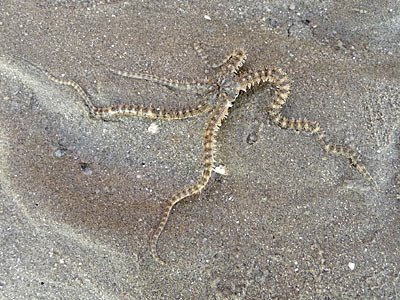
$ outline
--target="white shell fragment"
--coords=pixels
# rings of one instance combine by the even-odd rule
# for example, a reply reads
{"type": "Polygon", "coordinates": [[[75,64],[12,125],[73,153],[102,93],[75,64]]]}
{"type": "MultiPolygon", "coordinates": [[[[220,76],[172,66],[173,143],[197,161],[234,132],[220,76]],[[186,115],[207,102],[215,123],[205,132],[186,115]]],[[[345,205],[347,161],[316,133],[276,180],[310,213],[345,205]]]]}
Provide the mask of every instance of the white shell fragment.
{"type": "Polygon", "coordinates": [[[158,125],[156,124],[158,123],[150,123],[152,124],[148,127],[147,131],[152,134],[155,134],[159,132],[160,130],[158,125]]]}
{"type": "Polygon", "coordinates": [[[226,169],[224,165],[219,165],[214,167],[214,172],[219,174],[222,175],[227,175],[226,169]]]}

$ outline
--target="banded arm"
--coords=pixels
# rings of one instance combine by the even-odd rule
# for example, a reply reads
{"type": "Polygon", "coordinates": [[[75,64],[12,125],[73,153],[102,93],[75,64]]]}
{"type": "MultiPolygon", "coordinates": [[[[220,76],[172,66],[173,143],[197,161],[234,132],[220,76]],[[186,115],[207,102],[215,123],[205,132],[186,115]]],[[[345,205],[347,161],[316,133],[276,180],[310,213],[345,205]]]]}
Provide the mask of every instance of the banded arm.
{"type": "Polygon", "coordinates": [[[152,82],[176,89],[197,92],[204,92],[208,90],[210,86],[210,80],[206,78],[204,80],[182,81],[159,77],[155,75],[142,73],[134,73],[123,71],[118,70],[110,68],[109,70],[114,74],[120,76],[133,79],[144,80],[152,82]]]}
{"type": "Polygon", "coordinates": [[[369,181],[373,181],[373,177],[371,176],[363,162],[361,161],[357,152],[349,147],[332,143],[327,140],[326,135],[318,122],[312,121],[302,118],[298,119],[288,118],[282,114],[282,110],[288,99],[290,94],[290,82],[286,74],[281,69],[271,68],[267,68],[259,71],[251,71],[240,75],[241,77],[241,90],[246,91],[257,85],[266,82],[270,83],[275,87],[274,98],[268,107],[268,115],[273,124],[283,129],[295,130],[297,132],[310,132],[321,145],[325,152],[331,154],[344,157],[348,159],[351,165],[355,167],[360,174],[369,181]]]}
{"type": "Polygon", "coordinates": [[[220,63],[216,64],[210,64],[208,55],[204,52],[206,52],[203,48],[200,43],[196,42],[193,46],[198,55],[205,64],[209,67],[214,69],[221,68],[221,73],[235,73],[242,67],[245,62],[247,58],[247,54],[244,50],[240,49],[235,49],[224,58],[220,63]]]}
{"type": "Polygon", "coordinates": [[[229,73],[234,73],[236,74],[246,61],[247,57],[247,53],[244,50],[240,49],[235,49],[229,54],[224,59],[219,66],[221,69],[220,73],[224,74],[229,73]]]}
{"type": "Polygon", "coordinates": [[[96,108],[96,107],[93,103],[90,97],[84,89],[76,82],[72,80],[64,80],[57,78],[46,71],[42,70],[48,77],[50,80],[58,84],[68,86],[75,90],[82,99],[85,105],[88,107],[90,116],[94,116],[94,112],[96,108]]]}
{"type": "Polygon", "coordinates": [[[244,92],[249,90],[254,87],[263,83],[269,83],[275,87],[274,97],[273,101],[269,104],[268,108],[268,112],[271,118],[281,113],[281,111],[287,100],[289,98],[291,85],[287,75],[279,68],[268,68],[268,67],[261,70],[245,72],[239,75],[240,79],[240,90],[244,92]]]}
{"type": "Polygon", "coordinates": [[[231,106],[231,102],[225,101],[224,103],[219,105],[213,110],[209,119],[205,130],[203,148],[204,148],[203,167],[203,171],[201,176],[195,184],[184,189],[166,201],[161,218],[157,227],[150,238],[150,251],[153,258],[161,264],[166,264],[159,256],[157,250],[157,246],[159,238],[167,223],[172,209],[178,202],[192,195],[200,193],[205,187],[209,181],[214,165],[214,157],[217,133],[222,122],[227,115],[229,107],[231,106]]]}
{"type": "Polygon", "coordinates": [[[154,108],[151,106],[146,106],[134,104],[117,104],[109,106],[101,107],[96,107],[93,112],[94,116],[101,118],[126,117],[141,117],[156,120],[180,120],[198,116],[207,112],[211,109],[210,105],[206,102],[202,102],[196,106],[183,108],[174,110],[172,109],[167,109],[162,107],[154,108]]]}
{"type": "Polygon", "coordinates": [[[106,119],[123,116],[128,117],[139,117],[162,120],[179,120],[197,116],[210,111],[211,107],[206,101],[203,101],[199,104],[195,106],[173,110],[161,107],[157,108],[153,108],[152,106],[146,106],[134,104],[118,104],[107,106],[100,106],[102,107],[95,106],[86,91],[77,83],[71,80],[61,80],[46,72],[49,79],[58,84],[68,86],[75,90],[82,99],[84,103],[88,108],[90,116],[94,118],[106,119]]]}

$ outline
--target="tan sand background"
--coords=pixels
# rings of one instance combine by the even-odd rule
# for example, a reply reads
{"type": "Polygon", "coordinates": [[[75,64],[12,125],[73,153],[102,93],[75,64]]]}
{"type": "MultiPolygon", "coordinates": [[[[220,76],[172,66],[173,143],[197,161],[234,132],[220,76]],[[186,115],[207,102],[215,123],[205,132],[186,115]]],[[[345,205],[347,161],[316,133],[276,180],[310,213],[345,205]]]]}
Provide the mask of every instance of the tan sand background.
{"type": "Polygon", "coordinates": [[[108,1],[0,1],[0,299],[398,299],[400,295],[399,175],[400,23],[400,5],[398,1],[108,1]],[[159,243],[160,255],[169,262],[167,267],[159,266],[149,255],[148,236],[159,220],[162,204],[171,194],[197,179],[201,169],[202,139],[205,117],[181,121],[157,122],[141,119],[124,119],[118,122],[106,122],[89,119],[84,105],[73,90],[50,81],[34,64],[56,76],[80,82],[98,105],[127,102],[178,107],[197,102],[196,95],[176,91],[148,82],[121,78],[109,72],[108,67],[130,71],[143,71],[177,79],[202,78],[208,71],[191,46],[196,40],[206,43],[213,61],[218,62],[232,49],[242,47],[248,51],[247,67],[278,66],[287,72],[292,81],[292,95],[285,109],[285,115],[320,121],[333,141],[357,148],[379,187],[375,190],[345,159],[327,155],[311,137],[277,128],[268,121],[266,108],[272,92],[267,88],[260,88],[239,97],[219,132],[217,162],[224,164],[228,175],[215,174],[204,192],[177,205],[159,243]],[[149,126],[159,129],[149,133],[149,126]]]}

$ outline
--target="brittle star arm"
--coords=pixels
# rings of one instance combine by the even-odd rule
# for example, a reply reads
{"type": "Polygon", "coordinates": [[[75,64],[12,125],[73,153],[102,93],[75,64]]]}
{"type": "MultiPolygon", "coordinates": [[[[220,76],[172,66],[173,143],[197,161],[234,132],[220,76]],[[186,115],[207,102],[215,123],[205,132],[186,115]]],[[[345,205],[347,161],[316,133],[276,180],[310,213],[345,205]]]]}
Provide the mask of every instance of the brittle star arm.
{"type": "Polygon", "coordinates": [[[166,201],[161,218],[157,227],[151,237],[150,242],[150,248],[151,254],[155,260],[162,264],[166,264],[159,256],[157,252],[157,246],[158,240],[166,225],[173,207],[182,200],[190,196],[201,192],[207,184],[211,176],[214,164],[214,156],[217,132],[223,120],[228,115],[228,110],[231,105],[231,101],[227,100],[220,104],[212,111],[207,123],[204,136],[204,144],[203,171],[199,180],[193,185],[188,187],[176,194],[166,201]]]}
{"type": "Polygon", "coordinates": [[[240,49],[236,49],[226,56],[226,57],[219,66],[221,70],[220,72],[223,74],[230,73],[237,73],[238,70],[242,67],[245,62],[247,58],[247,54],[244,50],[240,49]]]}
{"type": "Polygon", "coordinates": [[[204,64],[208,67],[212,68],[216,68],[219,66],[217,65],[212,64],[209,62],[209,58],[204,49],[199,42],[195,42],[193,45],[193,47],[199,57],[204,64]]]}
{"type": "Polygon", "coordinates": [[[261,70],[244,72],[239,75],[240,81],[240,90],[244,92],[249,90],[254,87],[263,83],[269,83],[275,87],[275,96],[268,108],[268,110],[275,114],[280,112],[285,104],[290,94],[290,82],[287,76],[280,68],[267,67],[261,70]]]}
{"type": "Polygon", "coordinates": [[[176,80],[165,78],[159,77],[155,75],[142,73],[134,73],[123,71],[118,70],[110,68],[109,70],[113,73],[120,76],[135,79],[148,81],[156,83],[172,88],[180,90],[184,90],[196,92],[205,92],[209,90],[210,86],[210,80],[206,78],[202,80],[184,81],[176,80]]]}
{"type": "Polygon", "coordinates": [[[109,119],[107,118],[126,116],[142,117],[151,119],[166,120],[173,120],[184,119],[200,115],[210,110],[211,108],[207,102],[203,101],[196,106],[174,110],[168,109],[162,107],[156,108],[149,106],[146,107],[142,105],[132,104],[116,104],[108,106],[103,106],[101,107],[95,106],[86,91],[77,83],[71,80],[61,80],[46,72],[45,72],[50,80],[59,84],[69,86],[75,90],[78,93],[89,110],[89,114],[91,117],[98,118],[109,119]]]}
{"type": "Polygon", "coordinates": [[[283,129],[287,129],[294,130],[298,132],[311,132],[316,138],[326,152],[332,154],[345,157],[345,158],[349,159],[351,165],[355,167],[359,173],[363,175],[368,181],[373,181],[373,179],[366,167],[361,161],[357,152],[351,148],[341,145],[334,144],[328,141],[325,133],[318,122],[310,121],[306,119],[297,119],[285,117],[282,113],[283,106],[285,105],[290,94],[290,83],[288,77],[281,69],[271,68],[267,68],[259,71],[251,71],[241,75],[241,90],[246,91],[254,86],[265,82],[269,82],[275,87],[274,98],[268,107],[268,111],[269,117],[273,124],[283,129]]]}
{"type": "Polygon", "coordinates": [[[221,68],[221,73],[236,73],[239,69],[245,62],[247,55],[245,51],[241,49],[235,49],[224,58],[220,63],[216,64],[212,64],[209,62],[209,58],[205,51],[202,47],[200,43],[197,42],[193,44],[193,47],[203,62],[209,67],[214,69],[221,68]]]}

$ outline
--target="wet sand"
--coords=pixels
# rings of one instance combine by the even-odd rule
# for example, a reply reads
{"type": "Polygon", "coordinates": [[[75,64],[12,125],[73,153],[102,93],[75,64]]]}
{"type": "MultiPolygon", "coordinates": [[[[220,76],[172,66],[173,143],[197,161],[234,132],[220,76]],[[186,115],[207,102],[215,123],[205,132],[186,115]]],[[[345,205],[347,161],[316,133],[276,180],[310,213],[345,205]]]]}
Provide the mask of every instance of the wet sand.
{"type": "Polygon", "coordinates": [[[40,1],[5,1],[0,5],[0,231],[0,299],[396,299],[400,294],[399,179],[399,160],[400,38],[398,34],[400,5],[396,1],[332,3],[269,1],[200,1],[189,4],[184,0],[157,4],[152,1],[40,1]],[[205,43],[212,62],[218,62],[232,49],[243,48],[248,52],[247,69],[257,69],[266,66],[278,66],[287,72],[292,82],[292,93],[284,112],[286,116],[319,121],[332,141],[357,149],[378,187],[368,182],[344,159],[327,154],[310,136],[280,129],[269,121],[266,108],[273,95],[267,86],[239,96],[218,134],[217,163],[225,166],[227,175],[214,174],[204,192],[177,205],[159,242],[159,254],[169,263],[166,267],[158,265],[150,256],[148,244],[149,234],[157,225],[163,204],[173,193],[194,182],[201,173],[203,130],[207,116],[179,121],[157,121],[135,118],[111,122],[90,119],[81,99],[72,89],[52,82],[37,66],[61,78],[75,80],[88,92],[97,106],[125,102],[170,107],[182,107],[200,100],[195,95],[170,89],[150,82],[122,78],[109,72],[109,68],[150,73],[175,79],[194,79],[212,75],[191,47],[196,40],[205,43]]]}

